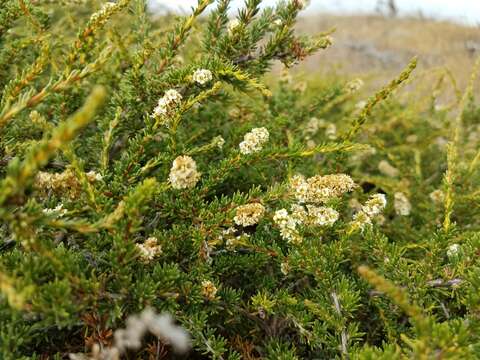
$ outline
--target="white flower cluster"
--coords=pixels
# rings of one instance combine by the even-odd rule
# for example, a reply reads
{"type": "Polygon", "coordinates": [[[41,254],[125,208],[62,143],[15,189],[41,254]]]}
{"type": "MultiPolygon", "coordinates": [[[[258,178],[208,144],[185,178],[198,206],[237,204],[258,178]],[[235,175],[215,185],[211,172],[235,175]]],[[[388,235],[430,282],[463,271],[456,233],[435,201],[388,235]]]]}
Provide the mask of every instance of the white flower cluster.
{"type": "Polygon", "coordinates": [[[410,214],[412,207],[409,200],[405,194],[401,192],[396,192],[394,195],[394,207],[396,214],[402,216],[406,216],[410,215],[410,214]]]}
{"type": "Polygon", "coordinates": [[[443,191],[439,189],[432,191],[429,195],[430,199],[436,204],[440,204],[444,202],[445,198],[445,195],[443,191]]]}
{"type": "Polygon", "coordinates": [[[262,204],[258,203],[250,203],[252,204],[241,205],[236,208],[236,214],[233,219],[236,224],[245,227],[254,225],[258,223],[263,217],[265,212],[265,208],[262,204]]]}
{"type": "Polygon", "coordinates": [[[221,234],[221,235],[218,236],[217,241],[220,243],[224,243],[227,249],[230,250],[234,250],[237,245],[242,243],[242,242],[250,237],[250,235],[246,233],[241,233],[238,235],[236,235],[237,229],[234,227],[230,227],[228,228],[223,230],[221,234]]]}
{"type": "Polygon", "coordinates": [[[121,356],[129,350],[139,350],[142,345],[142,338],[149,332],[165,342],[171,345],[175,352],[180,353],[185,353],[191,346],[191,342],[189,334],[181,327],[176,326],[170,314],[163,314],[159,315],[149,308],[147,308],[138,315],[129,316],[126,321],[126,329],[119,329],[114,332],[114,346],[102,349],[97,343],[92,347],[92,355],[88,357],[82,354],[69,354],[70,360],[120,360],[121,356]]]}
{"type": "Polygon", "coordinates": [[[323,119],[319,119],[315,117],[312,117],[307,123],[304,128],[302,132],[306,135],[316,135],[320,128],[325,127],[326,123],[327,122],[323,119]]]}
{"type": "Polygon", "coordinates": [[[108,17],[109,13],[115,9],[117,5],[115,2],[107,2],[103,4],[100,10],[92,14],[90,20],[91,23],[102,22],[104,21],[106,17],[108,17]]]}
{"type": "Polygon", "coordinates": [[[182,96],[179,92],[174,89],[171,89],[166,91],[163,97],[159,99],[157,106],[154,108],[153,112],[152,117],[160,117],[170,115],[173,110],[179,106],[182,100],[182,96]]]}
{"type": "Polygon", "coordinates": [[[307,205],[308,215],[308,220],[310,224],[318,226],[331,226],[338,220],[339,216],[338,212],[332,208],[328,207],[318,207],[311,205],[307,205]]]}
{"type": "Polygon", "coordinates": [[[276,211],[273,217],[273,220],[280,230],[280,236],[289,242],[296,243],[300,243],[302,240],[301,236],[296,227],[300,225],[313,226],[331,226],[339,219],[339,213],[334,209],[327,207],[319,207],[312,205],[307,205],[305,209],[302,205],[294,204],[291,208],[291,213],[290,215],[286,209],[281,209],[276,211]]]}
{"type": "Polygon", "coordinates": [[[241,24],[239,20],[235,18],[230,21],[229,22],[227,28],[228,26],[228,31],[230,35],[237,29],[240,25],[241,24]]]}
{"type": "Polygon", "coordinates": [[[136,244],[137,249],[139,250],[142,261],[147,262],[149,262],[162,253],[162,250],[161,245],[158,244],[158,241],[156,237],[150,237],[142,244],[136,244]]]}
{"type": "Polygon", "coordinates": [[[65,209],[63,209],[63,204],[59,204],[54,208],[46,208],[42,210],[44,214],[49,215],[53,215],[55,214],[59,216],[59,217],[63,217],[68,211],[65,209]]]}
{"type": "Polygon", "coordinates": [[[296,243],[301,243],[302,239],[297,229],[296,228],[299,222],[295,217],[290,215],[286,209],[281,209],[276,211],[273,217],[273,220],[280,229],[280,233],[281,237],[289,242],[296,243]]]}
{"type": "Polygon", "coordinates": [[[387,200],[385,194],[378,193],[371,196],[369,200],[366,201],[364,206],[362,206],[362,211],[370,217],[372,218],[380,214],[385,208],[387,204],[387,200]]]}
{"type": "Polygon", "coordinates": [[[217,147],[220,149],[222,149],[225,143],[225,141],[223,137],[221,136],[217,136],[213,139],[212,143],[217,147]]]}
{"type": "Polygon", "coordinates": [[[201,285],[202,287],[202,294],[206,299],[210,300],[214,300],[218,291],[213,282],[209,280],[203,280],[201,285]]]}
{"type": "Polygon", "coordinates": [[[361,211],[353,215],[353,226],[356,227],[360,228],[362,231],[367,225],[371,225],[372,223],[372,219],[367,214],[362,211],[361,211]]]}
{"type": "Polygon", "coordinates": [[[326,138],[330,140],[335,140],[337,137],[337,128],[335,124],[327,122],[323,119],[319,119],[312,117],[306,124],[303,129],[304,138],[307,144],[308,148],[312,148],[316,146],[315,142],[312,137],[318,133],[320,129],[324,129],[324,133],[326,138]]]}
{"type": "Polygon", "coordinates": [[[357,91],[361,89],[362,88],[364,84],[363,80],[359,79],[354,79],[346,84],[345,88],[348,93],[352,93],[357,91]]]}
{"type": "Polygon", "coordinates": [[[386,195],[378,193],[371,196],[360,209],[353,217],[353,226],[359,228],[363,230],[366,226],[372,224],[372,219],[379,216],[385,208],[387,204],[386,195]]]}
{"type": "Polygon", "coordinates": [[[254,128],[244,136],[244,140],[239,144],[240,152],[245,155],[254,153],[262,150],[264,144],[268,141],[269,137],[269,133],[267,129],[263,127],[259,128],[254,128]]]}
{"type": "Polygon", "coordinates": [[[90,182],[101,181],[103,178],[104,177],[100,174],[92,170],[86,173],[87,178],[90,182]]]}
{"type": "Polygon", "coordinates": [[[357,186],[351,178],[351,177],[345,174],[332,174],[323,176],[317,175],[307,179],[302,175],[293,176],[290,182],[290,186],[293,193],[297,200],[301,203],[323,203],[333,198],[339,197],[345,193],[352,191],[357,186]]]}
{"type": "Polygon", "coordinates": [[[461,246],[458,244],[451,244],[447,250],[447,255],[450,259],[454,258],[458,256],[461,250],[461,246]]]}
{"type": "Polygon", "coordinates": [[[211,71],[206,69],[199,69],[195,71],[192,78],[194,82],[198,83],[200,85],[204,85],[212,80],[213,78],[211,71]]]}
{"type": "Polygon", "coordinates": [[[328,123],[325,130],[325,136],[330,140],[335,140],[337,137],[337,128],[335,124],[333,123],[328,123]]]}
{"type": "Polygon", "coordinates": [[[280,271],[281,271],[283,275],[288,275],[288,274],[290,270],[290,264],[289,266],[288,262],[282,262],[280,266],[280,271]]]}
{"type": "Polygon", "coordinates": [[[173,162],[170,172],[169,176],[169,180],[172,185],[173,189],[180,189],[193,188],[199,180],[201,175],[197,170],[197,166],[195,161],[189,156],[178,156],[173,162]]]}

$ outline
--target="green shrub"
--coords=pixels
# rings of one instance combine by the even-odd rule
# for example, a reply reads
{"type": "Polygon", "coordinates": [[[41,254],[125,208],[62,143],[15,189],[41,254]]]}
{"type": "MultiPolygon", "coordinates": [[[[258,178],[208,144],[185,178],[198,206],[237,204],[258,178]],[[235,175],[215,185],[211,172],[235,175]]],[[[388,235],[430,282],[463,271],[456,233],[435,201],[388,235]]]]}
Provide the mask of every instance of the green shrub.
{"type": "Polygon", "coordinates": [[[417,92],[411,74],[418,62],[415,58],[397,78],[365,102],[359,100],[361,80],[311,79],[306,83],[286,72],[269,72],[277,61],[289,67],[333,43],[328,31],[314,38],[299,36],[292,30],[303,0],[279,1],[277,7],[260,9],[261,0],[246,0],[235,21],[226,17],[230,0],[200,0],[190,16],[179,18],[149,15],[144,0],[121,0],[115,3],[63,1],[0,0],[0,132],[1,179],[0,188],[0,351],[4,359],[89,358],[113,359],[115,347],[127,358],[303,359],[352,358],[358,359],[433,358],[479,358],[480,272],[477,259],[480,242],[479,111],[472,96],[476,70],[466,91],[444,107],[438,104],[447,73],[431,72],[421,80],[433,84],[427,97],[417,92]],[[171,314],[192,339],[188,354],[175,354],[171,336],[184,334],[165,316],[156,318],[152,311],[171,314]],[[156,336],[146,335],[141,344],[127,344],[132,331],[147,328],[156,336]],[[168,326],[156,332],[154,324],[168,326]],[[213,11],[200,17],[208,6],[213,11]]]}

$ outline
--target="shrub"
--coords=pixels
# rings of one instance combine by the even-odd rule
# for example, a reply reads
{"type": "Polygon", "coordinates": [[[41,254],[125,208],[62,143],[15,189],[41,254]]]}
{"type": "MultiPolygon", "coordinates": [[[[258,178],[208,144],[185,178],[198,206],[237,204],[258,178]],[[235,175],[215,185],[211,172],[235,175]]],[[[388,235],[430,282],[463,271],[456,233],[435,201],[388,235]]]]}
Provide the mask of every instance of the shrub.
{"type": "Polygon", "coordinates": [[[445,73],[427,73],[425,80],[434,83],[429,96],[419,96],[410,77],[417,63],[414,59],[397,78],[365,102],[357,102],[361,80],[312,80],[305,84],[287,74],[269,73],[275,61],[290,67],[310,54],[333,44],[328,31],[313,38],[299,36],[292,30],[303,0],[280,1],[274,8],[260,9],[261,0],[248,0],[233,21],[226,16],[230,0],[200,0],[189,16],[178,18],[149,14],[144,0],[121,0],[115,3],[65,1],[56,5],[47,1],[3,0],[0,17],[0,81],[3,89],[0,105],[1,154],[0,215],[2,219],[0,254],[0,350],[3,358],[115,358],[120,353],[131,358],[297,359],[302,358],[473,358],[479,355],[478,329],[480,272],[477,261],[479,243],[479,112],[472,98],[476,69],[464,96],[441,108],[437,105],[445,73]],[[191,351],[181,356],[175,348],[188,346],[185,331],[189,333],[191,351]],[[153,313],[170,313],[184,330],[179,329],[168,316],[153,313]],[[398,90],[404,82],[410,82],[407,93],[398,90]],[[205,17],[200,16],[210,4],[213,10],[205,17]]]}

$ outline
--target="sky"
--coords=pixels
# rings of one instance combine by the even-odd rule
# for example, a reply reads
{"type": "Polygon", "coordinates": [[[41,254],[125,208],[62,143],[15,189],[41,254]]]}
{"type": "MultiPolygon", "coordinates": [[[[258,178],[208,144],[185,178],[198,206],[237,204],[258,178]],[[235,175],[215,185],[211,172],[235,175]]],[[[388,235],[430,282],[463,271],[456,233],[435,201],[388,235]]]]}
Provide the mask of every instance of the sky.
{"type": "MultiPolygon", "coordinates": [[[[480,0],[396,0],[396,2],[401,14],[408,15],[421,13],[425,16],[456,21],[473,25],[480,25],[480,0]]],[[[377,0],[311,0],[309,8],[305,11],[312,13],[317,12],[349,13],[356,12],[371,12],[375,11],[377,0]]],[[[155,8],[160,4],[165,5],[174,10],[187,10],[196,4],[198,0],[150,0],[155,8]]],[[[237,7],[244,3],[244,0],[233,0],[233,7],[237,7]]],[[[265,4],[270,5],[275,4],[276,0],[265,0],[265,4]]]]}

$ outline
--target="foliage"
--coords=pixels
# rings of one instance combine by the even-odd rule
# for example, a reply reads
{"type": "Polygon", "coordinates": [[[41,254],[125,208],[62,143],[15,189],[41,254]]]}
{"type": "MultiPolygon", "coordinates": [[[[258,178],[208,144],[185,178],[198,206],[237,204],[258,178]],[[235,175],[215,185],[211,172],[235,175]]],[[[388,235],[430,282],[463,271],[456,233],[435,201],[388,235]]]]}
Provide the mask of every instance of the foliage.
{"type": "MultiPolygon", "coordinates": [[[[58,359],[112,345],[115,330],[123,327],[127,317],[148,308],[170,313],[191,334],[192,350],[184,358],[245,359],[353,358],[358,359],[445,358],[458,359],[479,357],[480,271],[477,261],[480,238],[479,115],[473,96],[476,68],[464,95],[443,106],[438,103],[448,72],[434,72],[414,78],[415,58],[397,78],[366,101],[359,101],[361,80],[315,79],[305,83],[287,72],[270,71],[278,61],[288,68],[316,51],[333,45],[329,30],[312,39],[295,34],[295,19],[305,3],[299,0],[279,1],[275,7],[260,8],[261,0],[248,0],[232,22],[227,15],[231,0],[200,0],[188,17],[150,15],[144,0],[122,0],[115,3],[59,1],[0,0],[0,158],[0,353],[3,359],[58,359]],[[429,97],[416,92],[416,82],[433,83],[429,97]]],[[[146,336],[142,347],[126,356],[148,359],[177,357],[166,342],[146,336]]]]}

